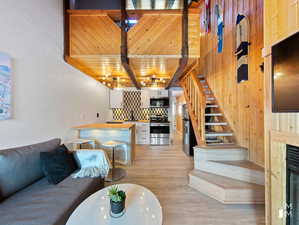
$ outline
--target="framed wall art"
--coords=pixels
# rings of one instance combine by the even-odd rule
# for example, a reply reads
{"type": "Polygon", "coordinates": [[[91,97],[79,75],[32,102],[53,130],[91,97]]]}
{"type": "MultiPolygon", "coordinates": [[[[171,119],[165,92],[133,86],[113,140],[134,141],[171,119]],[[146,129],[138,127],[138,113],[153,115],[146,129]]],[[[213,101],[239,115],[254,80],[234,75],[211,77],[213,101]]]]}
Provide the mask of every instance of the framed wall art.
{"type": "Polygon", "coordinates": [[[11,106],[12,85],[11,70],[12,65],[10,56],[4,53],[0,53],[0,120],[6,120],[11,118],[12,104],[11,106]]]}

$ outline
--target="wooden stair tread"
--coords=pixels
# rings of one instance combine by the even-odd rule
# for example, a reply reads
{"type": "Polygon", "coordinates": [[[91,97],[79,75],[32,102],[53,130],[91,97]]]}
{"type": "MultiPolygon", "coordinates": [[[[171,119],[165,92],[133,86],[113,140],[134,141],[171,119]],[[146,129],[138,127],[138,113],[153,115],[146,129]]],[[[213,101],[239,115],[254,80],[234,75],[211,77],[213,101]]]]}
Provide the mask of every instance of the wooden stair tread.
{"type": "Polygon", "coordinates": [[[206,137],[210,137],[223,136],[233,136],[233,133],[231,132],[207,132],[206,135],[206,137]]]}
{"type": "Polygon", "coordinates": [[[224,204],[265,204],[265,193],[264,186],[260,185],[237,180],[231,178],[200,171],[201,170],[194,170],[189,173],[189,186],[214,199],[224,204]]]}
{"type": "Polygon", "coordinates": [[[222,116],[222,113],[206,113],[205,116],[222,116]]]}
{"type": "Polygon", "coordinates": [[[257,171],[264,172],[264,168],[251,162],[247,160],[227,161],[216,161],[212,160],[211,162],[214,162],[222,164],[229,165],[233,166],[240,167],[248,169],[257,171]]]}
{"type": "Polygon", "coordinates": [[[195,148],[199,148],[203,150],[219,150],[219,151],[223,150],[227,150],[229,149],[234,150],[238,149],[237,150],[243,149],[241,150],[246,150],[248,149],[235,144],[224,144],[226,145],[212,146],[205,146],[207,145],[203,146],[199,145],[195,146],[195,148]]]}
{"type": "Polygon", "coordinates": [[[206,122],[205,125],[208,126],[218,126],[216,125],[221,126],[226,126],[229,124],[226,122],[206,122]]]}
{"type": "Polygon", "coordinates": [[[206,139],[206,142],[209,143],[218,143],[223,142],[223,140],[217,139],[206,139]]]}
{"type": "Polygon", "coordinates": [[[210,146],[223,146],[235,144],[232,142],[226,142],[228,143],[223,142],[215,143],[211,142],[209,143],[208,141],[207,145],[210,146]]]}
{"type": "Polygon", "coordinates": [[[206,105],[206,108],[218,108],[220,106],[216,105],[206,105]]]}
{"type": "Polygon", "coordinates": [[[237,180],[231,178],[225,177],[210,173],[197,170],[194,170],[190,172],[191,177],[192,176],[195,176],[205,180],[208,182],[218,186],[226,190],[245,189],[247,189],[264,190],[264,186],[256,184],[246,182],[237,180]]]}

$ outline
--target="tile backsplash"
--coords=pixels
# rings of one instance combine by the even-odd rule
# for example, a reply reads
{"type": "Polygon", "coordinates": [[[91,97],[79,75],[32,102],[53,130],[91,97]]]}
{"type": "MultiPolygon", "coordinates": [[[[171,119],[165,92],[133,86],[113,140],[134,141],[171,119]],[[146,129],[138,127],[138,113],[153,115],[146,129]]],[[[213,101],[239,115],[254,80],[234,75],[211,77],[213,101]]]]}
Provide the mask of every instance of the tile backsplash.
{"type": "Polygon", "coordinates": [[[113,120],[128,120],[132,119],[131,115],[133,111],[134,119],[137,120],[149,120],[151,114],[152,115],[153,115],[159,114],[168,116],[168,109],[164,108],[141,108],[141,92],[139,91],[124,91],[123,96],[124,103],[124,107],[122,108],[116,108],[112,109],[113,115],[113,120]]]}

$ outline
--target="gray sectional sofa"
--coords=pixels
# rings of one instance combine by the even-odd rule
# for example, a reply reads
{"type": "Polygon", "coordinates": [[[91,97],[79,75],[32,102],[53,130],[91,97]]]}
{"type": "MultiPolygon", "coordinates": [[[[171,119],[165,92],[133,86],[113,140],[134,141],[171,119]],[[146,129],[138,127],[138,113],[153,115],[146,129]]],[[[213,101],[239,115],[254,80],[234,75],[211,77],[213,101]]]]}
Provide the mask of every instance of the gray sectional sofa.
{"type": "Polygon", "coordinates": [[[22,147],[0,151],[0,225],[64,225],[75,208],[85,199],[90,195],[104,187],[104,181],[100,178],[94,179],[90,178],[76,179],[69,177],[57,185],[49,184],[43,174],[40,164],[40,152],[53,151],[60,145],[60,139],[55,139],[48,142],[22,147]]]}

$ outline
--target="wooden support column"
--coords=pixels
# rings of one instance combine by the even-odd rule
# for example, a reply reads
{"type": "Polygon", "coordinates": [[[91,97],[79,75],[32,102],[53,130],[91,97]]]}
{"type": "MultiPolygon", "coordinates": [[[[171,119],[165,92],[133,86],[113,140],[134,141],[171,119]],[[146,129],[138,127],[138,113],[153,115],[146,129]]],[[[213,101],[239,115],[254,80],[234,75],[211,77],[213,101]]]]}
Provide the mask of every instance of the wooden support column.
{"type": "Polygon", "coordinates": [[[126,22],[127,18],[126,4],[126,0],[121,0],[121,59],[122,65],[126,71],[132,82],[137,89],[141,89],[141,88],[138,82],[134,73],[134,72],[129,64],[128,54],[128,50],[127,31],[127,26],[126,22]]]}
{"type": "Polygon", "coordinates": [[[187,66],[189,57],[189,52],[188,33],[188,0],[184,0],[183,18],[182,21],[182,51],[181,49],[182,58],[180,59],[179,66],[175,73],[171,79],[168,83],[166,88],[168,89],[169,88],[175,84],[175,82],[177,82],[183,74],[187,66]]]}

